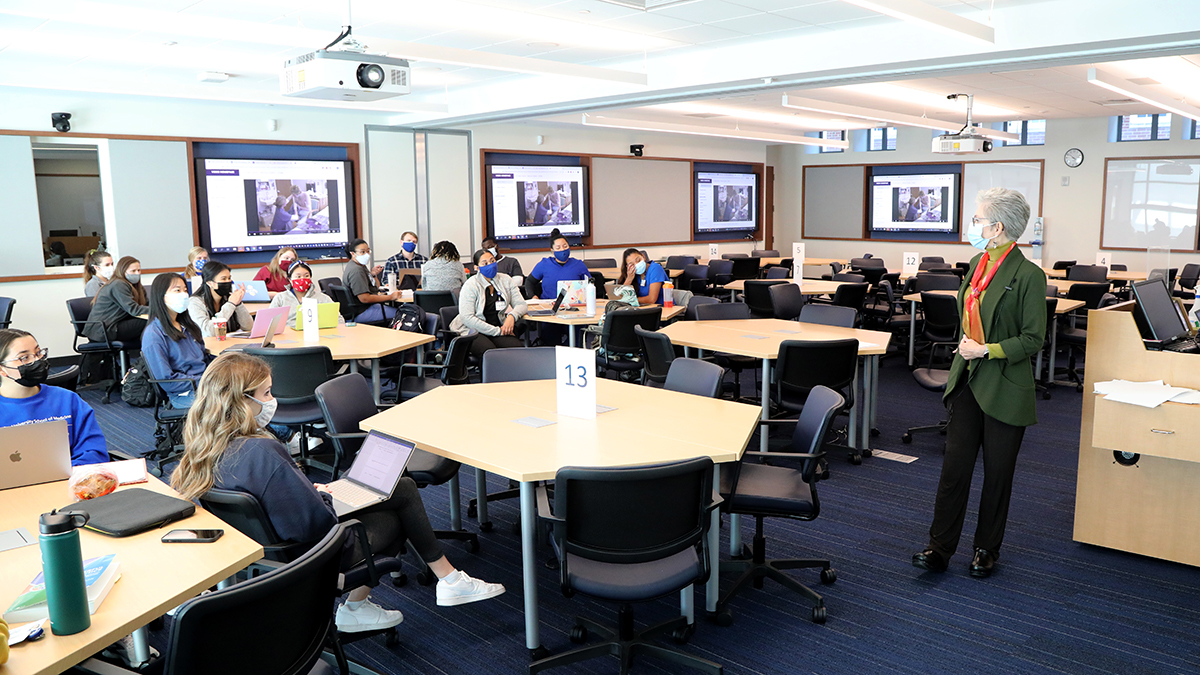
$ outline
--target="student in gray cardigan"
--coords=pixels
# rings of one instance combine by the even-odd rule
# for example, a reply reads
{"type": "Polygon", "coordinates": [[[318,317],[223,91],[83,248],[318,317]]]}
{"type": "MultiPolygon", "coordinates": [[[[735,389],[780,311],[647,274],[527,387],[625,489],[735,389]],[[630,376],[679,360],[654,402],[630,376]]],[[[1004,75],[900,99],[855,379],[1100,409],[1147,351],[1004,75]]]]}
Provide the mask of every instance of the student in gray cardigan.
{"type": "Polygon", "coordinates": [[[527,313],[528,307],[518,287],[511,277],[497,271],[498,266],[492,254],[484,249],[474,253],[474,261],[479,272],[468,279],[462,288],[459,297],[459,313],[449,327],[463,336],[475,332],[479,334],[472,343],[471,349],[472,355],[479,356],[491,349],[498,348],[521,347],[525,345],[519,336],[525,327],[519,323],[527,313]]]}
{"type": "Polygon", "coordinates": [[[140,263],[137,259],[127,256],[120,259],[114,270],[112,279],[101,287],[93,299],[92,309],[84,333],[93,341],[111,340],[137,344],[146,325],[149,311],[145,289],[140,282],[141,272],[140,263]]]}
{"type": "Polygon", "coordinates": [[[422,275],[421,286],[422,290],[439,291],[454,291],[460,289],[466,280],[466,276],[464,268],[460,261],[460,255],[454,244],[449,241],[442,241],[435,244],[432,250],[430,259],[422,267],[422,275]]]}
{"type": "Polygon", "coordinates": [[[245,291],[245,285],[232,283],[230,267],[216,261],[211,261],[205,265],[195,291],[189,300],[188,313],[191,318],[199,327],[204,337],[212,337],[217,335],[214,318],[221,318],[227,321],[227,332],[252,329],[253,319],[249,311],[242,302],[245,291]]]}

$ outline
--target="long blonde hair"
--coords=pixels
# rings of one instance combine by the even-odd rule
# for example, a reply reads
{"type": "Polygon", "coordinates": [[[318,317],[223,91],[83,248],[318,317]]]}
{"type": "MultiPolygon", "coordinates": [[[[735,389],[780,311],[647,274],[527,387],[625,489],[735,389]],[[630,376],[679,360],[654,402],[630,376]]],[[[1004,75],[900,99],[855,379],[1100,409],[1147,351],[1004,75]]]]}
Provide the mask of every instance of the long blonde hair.
{"type": "Polygon", "coordinates": [[[270,437],[260,429],[245,402],[245,395],[259,388],[272,375],[269,366],[260,357],[234,352],[222,355],[209,365],[200,381],[195,401],[188,414],[184,430],[185,451],[179,464],[171,476],[171,485],[188,500],[195,500],[214,486],[217,466],[233,440],[246,437],[270,437]]]}
{"type": "Polygon", "coordinates": [[[300,259],[295,249],[289,247],[285,247],[278,250],[266,266],[272,277],[281,277],[286,279],[288,275],[286,270],[284,270],[280,264],[281,257],[288,252],[293,254],[295,263],[300,259]]]}
{"type": "Polygon", "coordinates": [[[196,270],[194,264],[197,257],[202,254],[208,255],[209,253],[204,247],[198,246],[193,246],[188,253],[188,264],[183,271],[183,275],[186,279],[193,276],[199,276],[200,272],[196,270]]]}

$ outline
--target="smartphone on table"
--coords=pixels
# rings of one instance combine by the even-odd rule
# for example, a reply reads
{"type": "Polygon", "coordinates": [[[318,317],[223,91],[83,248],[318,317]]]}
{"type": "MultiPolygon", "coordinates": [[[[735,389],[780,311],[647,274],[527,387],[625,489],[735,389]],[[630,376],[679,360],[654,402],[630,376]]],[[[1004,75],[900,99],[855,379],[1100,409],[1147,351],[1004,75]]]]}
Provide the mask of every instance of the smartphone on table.
{"type": "Polygon", "coordinates": [[[209,543],[214,542],[222,536],[224,531],[220,529],[174,529],[163,536],[161,540],[164,543],[209,543]]]}

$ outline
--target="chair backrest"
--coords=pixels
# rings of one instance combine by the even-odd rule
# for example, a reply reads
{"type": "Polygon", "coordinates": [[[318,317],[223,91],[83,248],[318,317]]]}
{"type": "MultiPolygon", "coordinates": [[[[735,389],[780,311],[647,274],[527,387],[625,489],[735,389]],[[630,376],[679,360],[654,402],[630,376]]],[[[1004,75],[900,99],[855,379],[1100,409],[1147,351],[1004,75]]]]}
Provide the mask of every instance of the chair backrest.
{"type": "Polygon", "coordinates": [[[1110,271],[1127,271],[1128,269],[1127,265],[1125,264],[1114,263],[1110,263],[1110,271]]]}
{"type": "Polygon", "coordinates": [[[16,300],[10,297],[0,297],[0,329],[5,329],[10,327],[11,319],[13,310],[16,300]]]}
{"type": "Polygon", "coordinates": [[[778,250],[770,249],[765,249],[761,250],[757,249],[751,252],[751,257],[780,257],[780,253],[778,250]]]}
{"type": "MultiPolygon", "coordinates": [[[[706,509],[711,502],[713,465],[711,459],[702,457],[675,463],[641,467],[605,468],[562,467],[555,476],[554,516],[563,520],[555,523],[554,531],[561,548],[576,556],[605,563],[630,564],[661,560],[698,545],[704,550],[709,519],[706,509]]],[[[564,563],[561,570],[565,586],[569,571],[564,563]]],[[[655,589],[650,597],[662,595],[662,589],[655,589]]],[[[691,583],[693,579],[681,580],[681,588],[691,583]]]]}
{"type": "Polygon", "coordinates": [[[1072,285],[1067,292],[1067,298],[1077,300],[1081,300],[1085,302],[1085,308],[1089,310],[1099,308],[1101,299],[1109,290],[1109,283],[1099,283],[1079,282],[1072,285]]]}
{"type": "Polygon", "coordinates": [[[459,314],[459,307],[456,305],[447,305],[449,306],[444,306],[437,310],[437,315],[440,320],[440,328],[444,330],[448,330],[451,324],[459,314]]]}
{"type": "Polygon", "coordinates": [[[434,291],[418,290],[414,292],[414,302],[426,312],[429,313],[438,314],[441,307],[454,306],[458,306],[452,291],[434,291]]]}
{"type": "Polygon", "coordinates": [[[707,277],[710,281],[717,282],[718,278],[722,276],[728,276],[732,281],[732,276],[733,264],[732,260],[723,259],[721,260],[710,260],[707,265],[707,277]]]}
{"type": "MultiPolygon", "coordinates": [[[[350,373],[330,379],[316,387],[315,394],[329,432],[335,434],[360,433],[360,422],[377,413],[370,383],[359,373],[350,373]]],[[[362,444],[362,439],[343,439],[333,438],[333,443],[339,449],[340,457],[347,461],[355,457],[362,444]]]]}
{"type": "Polygon", "coordinates": [[[86,336],[83,331],[85,327],[84,322],[88,320],[92,307],[91,298],[83,297],[70,299],[66,301],[70,319],[73,323],[74,332],[77,338],[82,338],[86,336]]]}
{"type": "Polygon", "coordinates": [[[677,285],[681,288],[688,288],[692,280],[705,280],[708,276],[708,265],[692,264],[684,266],[682,274],[677,279],[677,285]]]}
{"type": "Polygon", "coordinates": [[[284,541],[276,532],[257,498],[246,492],[216,488],[212,488],[198,498],[202,507],[266,549],[266,558],[282,562],[287,562],[284,556],[280,555],[284,541]]]}
{"type": "Polygon", "coordinates": [[[1070,268],[1067,273],[1067,279],[1073,281],[1096,282],[1103,282],[1107,281],[1108,268],[1106,266],[1094,265],[1075,265],[1070,268]]]}
{"type": "Polygon", "coordinates": [[[1046,296],[1052,298],[1057,297],[1058,293],[1058,286],[1053,284],[1047,284],[1046,289],[1046,296]]]}
{"type": "Polygon", "coordinates": [[[302,675],[310,672],[319,659],[330,634],[345,539],[350,534],[344,525],[338,525],[308,551],[289,564],[252,579],[188,601],[175,615],[171,628],[163,672],[167,675],[196,675],[218,673],[229,675],[302,675]]]}
{"type": "Polygon", "coordinates": [[[246,347],[244,352],[264,359],[272,370],[272,395],[283,405],[305,403],[315,400],[315,391],[318,386],[327,380],[332,364],[331,352],[327,346],[308,346],[307,347],[279,348],[246,347]]]}
{"type": "Polygon", "coordinates": [[[1059,261],[1055,261],[1052,266],[1052,270],[1068,270],[1078,262],[1075,260],[1061,260],[1059,261]]]}
{"type": "Polygon", "coordinates": [[[713,304],[717,304],[721,302],[718,298],[706,296],[694,296],[689,299],[687,308],[685,311],[685,320],[698,320],[697,312],[697,308],[702,305],[713,304]]]}
{"type": "Polygon", "coordinates": [[[867,283],[872,286],[876,286],[888,272],[887,267],[873,267],[870,266],[866,267],[855,268],[856,273],[862,276],[867,283]]]}
{"type": "MultiPolygon", "coordinates": [[[[845,399],[842,395],[830,388],[819,385],[813,387],[810,391],[793,432],[790,445],[785,452],[820,455],[830,426],[835,415],[845,404],[845,399]]],[[[815,518],[820,511],[814,481],[814,475],[819,460],[815,458],[802,463],[800,471],[802,480],[812,486],[812,511],[804,516],[807,519],[815,518]]]]}
{"type": "Polygon", "coordinates": [[[862,311],[869,289],[869,284],[864,283],[844,283],[837,288],[831,301],[835,305],[852,308],[856,311],[862,311]]]}
{"type": "Polygon", "coordinates": [[[926,263],[945,263],[943,256],[924,256],[921,258],[921,262],[926,263]]]}
{"type": "Polygon", "coordinates": [[[743,257],[731,259],[732,267],[731,273],[735,280],[740,279],[757,279],[759,273],[760,265],[758,258],[743,257]]]}
{"type": "Polygon", "coordinates": [[[951,265],[943,262],[923,262],[918,265],[918,271],[924,271],[936,269],[949,269],[953,267],[951,265]]]}
{"type": "Polygon", "coordinates": [[[602,272],[592,271],[590,273],[592,283],[598,291],[598,296],[603,296],[604,294],[603,290],[608,280],[607,279],[602,272]]]}
{"type": "Polygon", "coordinates": [[[329,287],[342,284],[342,280],[337,277],[328,277],[321,279],[317,282],[321,292],[333,299],[333,294],[329,287]]]}
{"type": "Polygon", "coordinates": [[[774,312],[769,288],[776,285],[793,285],[784,280],[751,279],[744,282],[743,298],[753,314],[765,317],[772,317],[774,312]]]}
{"type": "Polygon", "coordinates": [[[479,334],[472,334],[465,336],[457,336],[450,341],[444,359],[444,367],[441,371],[441,381],[447,385],[465,384],[469,382],[468,359],[472,345],[479,334]]]}
{"type": "Polygon", "coordinates": [[[925,292],[921,292],[921,300],[925,318],[923,333],[924,337],[931,342],[942,343],[956,342],[960,319],[958,311],[956,296],[948,294],[925,292]]]}
{"type": "Polygon", "coordinates": [[[788,320],[796,319],[800,315],[805,304],[805,300],[800,287],[793,283],[771,285],[768,289],[774,318],[788,320]]]}
{"type": "Polygon", "coordinates": [[[832,340],[786,340],[780,344],[777,365],[775,370],[777,391],[785,395],[802,396],[819,384],[835,390],[848,390],[854,380],[858,355],[858,339],[849,338],[832,340]]]}
{"type": "Polygon", "coordinates": [[[537,279],[530,275],[526,275],[523,282],[523,293],[526,300],[540,297],[542,290],[541,282],[537,279]]]}
{"type": "Polygon", "coordinates": [[[940,274],[917,274],[914,291],[919,292],[937,290],[958,290],[961,285],[961,281],[956,276],[940,274]]]}
{"type": "Polygon", "coordinates": [[[799,322],[853,328],[856,320],[856,311],[850,307],[822,304],[805,304],[799,313],[799,322]]]}
{"type": "Polygon", "coordinates": [[[775,266],[767,269],[765,279],[787,279],[791,277],[792,270],[791,266],[775,266]]]}
{"type": "Polygon", "coordinates": [[[650,306],[613,311],[606,314],[601,336],[601,344],[609,354],[635,354],[640,352],[640,347],[634,328],[639,326],[646,330],[656,331],[661,324],[662,306],[650,306]]]}
{"type": "Polygon", "coordinates": [[[643,374],[646,379],[660,384],[667,381],[670,367],[675,357],[674,348],[669,336],[663,333],[647,330],[639,325],[634,327],[634,332],[637,337],[643,358],[643,374]]]}
{"type": "Polygon", "coordinates": [[[484,383],[555,379],[556,353],[555,346],[540,347],[493,349],[484,353],[482,361],[482,379],[484,383]]]}
{"type": "Polygon", "coordinates": [[[725,260],[731,260],[741,258],[745,258],[750,257],[745,253],[725,253],[727,254],[722,254],[721,258],[725,260]]]}
{"type": "Polygon", "coordinates": [[[329,294],[334,300],[339,303],[339,312],[345,319],[350,320],[357,316],[362,311],[362,305],[355,296],[350,293],[347,288],[337,283],[332,283],[328,286],[329,294]]]}
{"type": "Polygon", "coordinates": [[[724,369],[714,363],[692,358],[680,358],[672,360],[663,389],[712,398],[718,397],[721,391],[724,374],[724,369]]]}
{"type": "Polygon", "coordinates": [[[713,303],[709,304],[702,304],[696,307],[696,319],[702,321],[725,320],[742,320],[751,318],[750,308],[743,303],[713,303]]]}
{"type": "Polygon", "coordinates": [[[590,258],[583,261],[588,269],[592,269],[615,268],[619,266],[615,258],[590,258]]]}
{"type": "Polygon", "coordinates": [[[881,258],[877,258],[873,257],[869,258],[853,258],[850,262],[850,266],[855,269],[868,268],[884,268],[886,271],[886,262],[881,258]]]}
{"type": "Polygon", "coordinates": [[[676,269],[684,270],[687,266],[696,264],[697,260],[697,256],[673,255],[668,257],[666,263],[666,269],[672,270],[676,269]]]}
{"type": "MultiPolygon", "coordinates": [[[[62,388],[72,391],[76,391],[80,368],[78,364],[74,364],[69,366],[53,369],[47,378],[45,384],[62,388]]],[[[157,384],[155,389],[161,391],[157,384]]]]}
{"type": "Polygon", "coordinates": [[[831,276],[833,281],[856,283],[863,283],[867,280],[864,275],[856,273],[840,272],[831,276]]]}
{"type": "Polygon", "coordinates": [[[1200,264],[1188,263],[1182,269],[1178,280],[1181,287],[1192,291],[1200,280],[1200,264]]]}

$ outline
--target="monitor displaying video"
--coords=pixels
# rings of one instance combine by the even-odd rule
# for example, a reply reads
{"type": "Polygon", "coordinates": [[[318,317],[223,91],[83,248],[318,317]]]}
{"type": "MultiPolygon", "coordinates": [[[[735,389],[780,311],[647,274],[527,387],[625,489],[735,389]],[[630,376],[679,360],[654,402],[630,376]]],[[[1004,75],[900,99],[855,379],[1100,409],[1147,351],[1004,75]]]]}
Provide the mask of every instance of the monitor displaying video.
{"type": "Polygon", "coordinates": [[[345,246],[354,230],[350,207],[351,163],[344,161],[238,159],[197,159],[197,184],[202,239],[212,253],[262,251],[272,251],[283,247],[325,249],[345,246]]]}
{"type": "Polygon", "coordinates": [[[875,175],[871,177],[870,201],[871,205],[870,225],[873,232],[903,232],[952,233],[958,230],[957,210],[960,173],[923,173],[923,174],[875,175]]]}
{"type": "Polygon", "coordinates": [[[580,166],[532,166],[488,165],[489,190],[488,217],[491,224],[491,234],[497,241],[545,238],[556,228],[565,236],[582,236],[588,233],[586,201],[587,189],[585,168],[580,166]]]}
{"type": "Polygon", "coordinates": [[[751,173],[731,173],[697,172],[695,182],[695,195],[696,233],[740,231],[753,231],[758,227],[757,199],[758,175],[751,173]]]}

